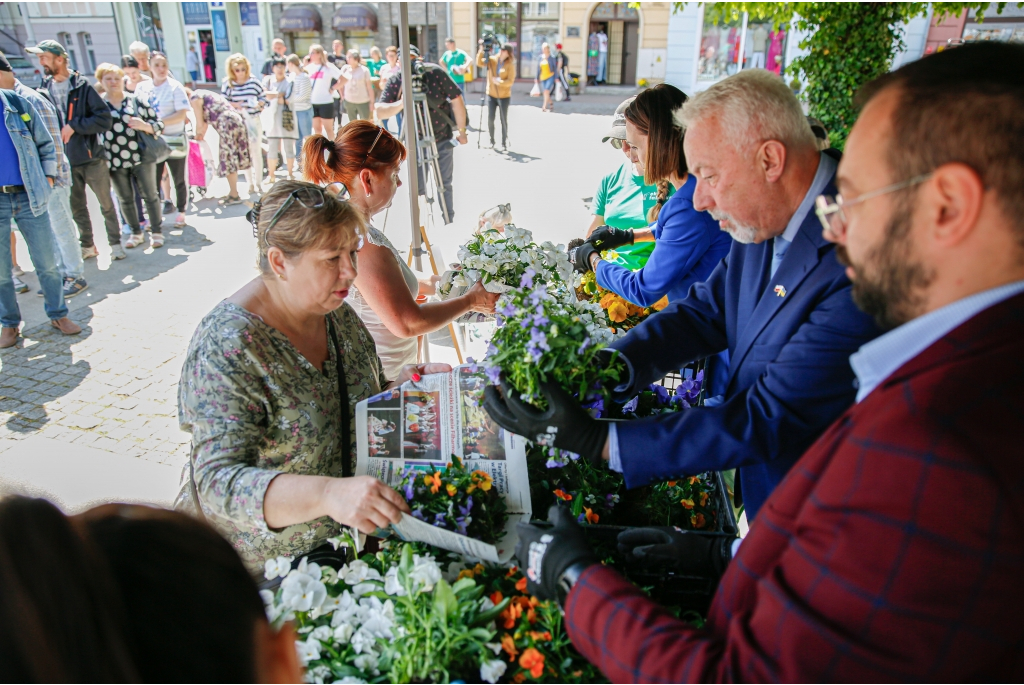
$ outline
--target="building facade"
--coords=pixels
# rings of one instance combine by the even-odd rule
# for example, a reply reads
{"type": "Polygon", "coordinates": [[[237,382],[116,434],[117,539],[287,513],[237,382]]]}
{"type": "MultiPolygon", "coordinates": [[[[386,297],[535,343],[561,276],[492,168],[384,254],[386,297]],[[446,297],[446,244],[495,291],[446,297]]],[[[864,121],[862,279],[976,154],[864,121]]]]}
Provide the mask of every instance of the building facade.
{"type": "Polygon", "coordinates": [[[29,58],[34,62],[38,62],[23,50],[26,45],[34,45],[42,40],[53,39],[62,43],[68,51],[71,68],[91,76],[99,63],[116,62],[120,60],[118,27],[113,17],[112,2],[20,2],[0,4],[0,49],[6,54],[29,58]]]}

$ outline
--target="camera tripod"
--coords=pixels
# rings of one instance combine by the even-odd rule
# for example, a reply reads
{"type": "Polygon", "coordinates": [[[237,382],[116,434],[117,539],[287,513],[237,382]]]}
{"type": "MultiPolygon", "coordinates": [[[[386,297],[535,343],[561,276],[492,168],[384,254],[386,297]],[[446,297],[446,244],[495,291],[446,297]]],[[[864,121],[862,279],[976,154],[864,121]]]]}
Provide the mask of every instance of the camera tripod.
{"type": "Polygon", "coordinates": [[[444,195],[444,185],[439,166],[437,144],[430,118],[429,107],[426,94],[417,85],[417,80],[414,76],[412,90],[416,145],[417,149],[417,166],[423,182],[422,192],[429,209],[427,213],[432,214],[435,193],[441,208],[443,221],[447,222],[450,216],[444,195]],[[433,182],[433,194],[429,188],[431,178],[433,182]]]}

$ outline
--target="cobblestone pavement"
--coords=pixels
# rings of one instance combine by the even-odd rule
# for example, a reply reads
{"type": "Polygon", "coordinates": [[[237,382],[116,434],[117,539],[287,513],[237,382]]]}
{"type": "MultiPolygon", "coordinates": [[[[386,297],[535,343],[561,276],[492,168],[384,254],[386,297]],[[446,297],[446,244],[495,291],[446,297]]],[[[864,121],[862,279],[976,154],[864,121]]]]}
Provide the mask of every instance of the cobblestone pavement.
{"type": "MultiPolygon", "coordinates": [[[[105,499],[169,502],[177,490],[181,469],[187,459],[189,436],[178,429],[176,399],[178,377],[189,339],[204,313],[255,275],[253,239],[243,205],[223,209],[211,198],[193,204],[186,229],[169,228],[174,215],[165,215],[166,246],[159,250],[135,248],[125,260],[111,263],[108,248],[100,246],[100,258],[87,261],[88,290],[68,301],[71,318],[84,327],[80,336],[65,337],[49,325],[35,291],[38,287],[23,241],[19,242],[19,262],[31,291],[18,297],[25,322],[19,346],[0,351],[0,491],[24,491],[49,496],[72,510],[105,499]]],[[[474,228],[477,213],[500,202],[512,202],[517,224],[532,229],[539,238],[565,242],[583,231],[590,221],[586,202],[600,178],[621,163],[622,154],[599,142],[610,125],[610,117],[584,114],[542,114],[530,103],[509,112],[515,151],[507,155],[475,147],[475,133],[471,132],[471,145],[456,150],[456,225],[435,229],[434,240],[449,259],[474,228]]],[[[403,187],[391,209],[385,230],[398,247],[408,246],[408,197],[403,187]]],[[[451,349],[432,344],[433,360],[456,361],[451,349]]],[[[90,196],[95,229],[102,234],[99,207],[90,196]]],[[[211,196],[226,195],[226,183],[218,179],[211,188],[211,196]]],[[[616,104],[599,101],[591,105],[611,111],[616,104]]],[[[470,120],[476,125],[479,107],[470,106],[470,120]]]]}

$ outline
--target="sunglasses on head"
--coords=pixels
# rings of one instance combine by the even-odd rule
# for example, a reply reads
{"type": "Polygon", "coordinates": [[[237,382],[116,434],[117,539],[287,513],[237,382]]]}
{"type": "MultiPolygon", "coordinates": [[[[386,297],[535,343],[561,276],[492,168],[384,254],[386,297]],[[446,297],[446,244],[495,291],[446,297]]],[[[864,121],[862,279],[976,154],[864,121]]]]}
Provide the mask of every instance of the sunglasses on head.
{"type": "MultiPolygon", "coordinates": [[[[295,201],[307,209],[321,209],[326,202],[326,195],[330,195],[340,202],[348,202],[349,194],[343,183],[331,183],[323,189],[316,186],[303,186],[292,191],[272,217],[266,228],[264,235],[264,241],[271,230],[292,205],[295,201]]],[[[262,201],[258,200],[245,216],[252,226],[254,238],[258,238],[258,228],[260,215],[262,207],[262,201]]],[[[362,237],[358,246],[362,247],[362,237]]]]}

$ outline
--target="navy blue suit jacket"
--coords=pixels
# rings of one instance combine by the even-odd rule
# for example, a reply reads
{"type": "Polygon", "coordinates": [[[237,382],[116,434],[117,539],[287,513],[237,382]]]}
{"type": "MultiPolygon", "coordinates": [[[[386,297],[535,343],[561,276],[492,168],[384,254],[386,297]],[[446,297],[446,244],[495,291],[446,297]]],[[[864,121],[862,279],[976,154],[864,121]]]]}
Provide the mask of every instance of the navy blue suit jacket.
{"type": "MultiPolygon", "coordinates": [[[[834,246],[823,238],[821,224],[812,209],[803,222],[775,276],[769,280],[773,241],[747,245],[736,243],[706,282],[694,284],[687,296],[648,319],[612,345],[628,359],[634,371],[628,387],[615,395],[624,400],[686,363],[729,349],[731,363],[723,404],[617,424],[618,444],[627,487],[633,488],[679,476],[714,470],[736,468],[748,519],[752,518],[792,465],[814,441],[855,400],[854,376],[848,356],[881,333],[870,318],[855,307],[844,267],[835,259],[834,246]]],[[[824,192],[835,194],[834,178],[824,192]]]]}

